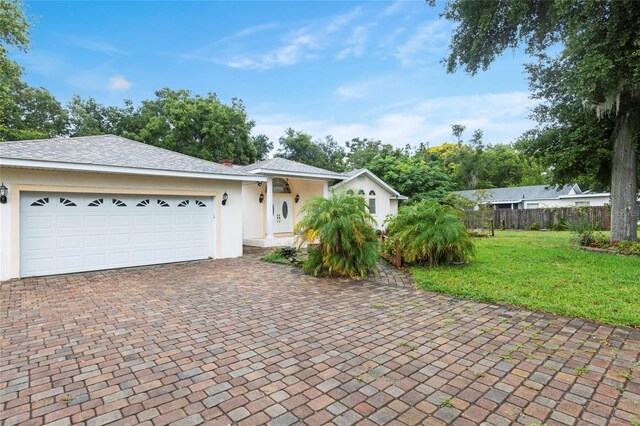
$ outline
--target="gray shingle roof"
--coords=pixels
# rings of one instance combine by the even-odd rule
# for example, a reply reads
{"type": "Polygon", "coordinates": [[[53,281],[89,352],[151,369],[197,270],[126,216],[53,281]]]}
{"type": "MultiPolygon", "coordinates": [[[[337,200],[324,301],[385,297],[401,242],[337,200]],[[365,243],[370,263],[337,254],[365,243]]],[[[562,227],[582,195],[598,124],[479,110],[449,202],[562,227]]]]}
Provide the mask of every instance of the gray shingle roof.
{"type": "Polygon", "coordinates": [[[342,174],[346,177],[349,178],[367,169],[357,169],[345,172],[342,174]]]}
{"type": "MultiPolygon", "coordinates": [[[[518,201],[524,199],[551,199],[566,195],[573,189],[575,185],[556,186],[536,185],[534,186],[528,186],[504,188],[497,188],[487,189],[487,194],[488,202],[505,202],[518,201]]],[[[465,191],[456,191],[455,193],[472,200],[476,199],[476,190],[467,190],[465,191]]],[[[576,184],[576,192],[580,193],[579,188],[576,184]]]]}
{"type": "Polygon", "coordinates": [[[8,142],[0,142],[0,158],[26,160],[80,164],[102,166],[110,166],[197,173],[242,176],[248,175],[243,170],[230,167],[167,150],[114,135],[100,135],[83,137],[31,140],[8,142]]]}
{"type": "Polygon", "coordinates": [[[242,169],[246,172],[257,170],[266,170],[278,172],[287,172],[298,173],[333,176],[337,179],[344,179],[344,175],[335,172],[286,159],[278,157],[260,161],[247,166],[242,169]]]}

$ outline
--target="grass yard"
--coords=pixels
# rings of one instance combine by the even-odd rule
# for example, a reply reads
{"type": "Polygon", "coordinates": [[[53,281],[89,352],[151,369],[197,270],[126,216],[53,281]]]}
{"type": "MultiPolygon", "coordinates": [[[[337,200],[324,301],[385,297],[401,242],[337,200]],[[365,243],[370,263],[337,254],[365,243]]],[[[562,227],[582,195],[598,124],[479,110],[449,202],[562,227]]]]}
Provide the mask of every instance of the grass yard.
{"type": "Polygon", "coordinates": [[[580,251],[570,240],[571,236],[568,232],[534,232],[496,231],[495,238],[476,239],[476,258],[468,265],[435,267],[431,269],[423,267],[413,267],[412,272],[419,288],[471,299],[514,305],[566,316],[585,318],[610,324],[640,327],[640,257],[628,257],[580,251]]]}

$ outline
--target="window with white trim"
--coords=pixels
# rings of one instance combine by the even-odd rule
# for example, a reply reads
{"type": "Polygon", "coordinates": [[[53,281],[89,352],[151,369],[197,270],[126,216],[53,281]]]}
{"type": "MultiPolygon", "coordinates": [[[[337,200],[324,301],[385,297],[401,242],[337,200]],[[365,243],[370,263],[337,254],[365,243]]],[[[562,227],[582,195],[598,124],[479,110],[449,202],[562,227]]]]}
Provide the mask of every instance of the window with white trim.
{"type": "Polygon", "coordinates": [[[376,214],[376,204],[375,191],[371,190],[369,193],[369,212],[372,214],[376,214]]]}

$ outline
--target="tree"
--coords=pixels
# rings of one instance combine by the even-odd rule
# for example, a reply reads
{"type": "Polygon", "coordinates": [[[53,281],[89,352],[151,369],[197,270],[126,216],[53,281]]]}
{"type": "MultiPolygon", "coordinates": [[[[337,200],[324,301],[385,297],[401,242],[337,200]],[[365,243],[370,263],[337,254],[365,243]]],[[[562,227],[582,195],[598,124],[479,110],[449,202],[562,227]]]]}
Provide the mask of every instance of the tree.
{"type": "Polygon", "coordinates": [[[462,139],[462,135],[466,129],[466,126],[459,124],[451,124],[452,132],[457,141],[458,146],[462,145],[463,140],[462,139]]]}
{"type": "MultiPolygon", "coordinates": [[[[508,2],[496,0],[480,2],[472,0],[450,0],[446,6],[442,16],[458,24],[452,36],[446,70],[453,72],[461,66],[472,76],[481,69],[486,70],[495,59],[507,49],[514,49],[523,44],[526,52],[536,61],[527,67],[534,96],[551,105],[550,114],[540,125],[540,131],[551,130],[560,140],[559,132],[575,132],[582,121],[572,122],[569,114],[557,115],[553,107],[565,103],[573,107],[583,105],[589,113],[584,119],[588,126],[597,126],[599,118],[606,117],[613,125],[604,136],[611,141],[611,181],[612,215],[611,240],[637,241],[636,203],[638,183],[637,170],[640,141],[640,4],[634,0],[615,0],[606,1],[586,0],[574,2],[559,0],[516,0],[508,2]]],[[[594,141],[579,141],[575,143],[591,145],[594,141]]],[[[609,126],[605,120],[603,127],[609,126]]]]}
{"type": "Polygon", "coordinates": [[[329,198],[317,197],[306,202],[302,209],[302,218],[295,227],[295,231],[299,236],[299,243],[309,243],[308,258],[303,265],[303,270],[315,276],[343,276],[355,278],[366,277],[369,271],[374,270],[379,257],[379,243],[374,226],[375,221],[369,210],[364,198],[356,195],[338,194],[329,198]]]}
{"type": "Polygon", "coordinates": [[[388,218],[385,222],[388,239],[397,243],[400,248],[403,261],[407,263],[425,263],[431,267],[440,264],[449,264],[467,261],[475,253],[475,246],[471,237],[460,217],[458,211],[449,205],[444,205],[432,200],[423,200],[421,202],[401,207],[396,215],[388,218]]]}
{"type": "MultiPolygon", "coordinates": [[[[224,104],[212,93],[205,96],[193,95],[187,90],[173,90],[166,88],[156,92],[155,99],[143,101],[141,106],[129,124],[132,131],[124,134],[135,139],[171,150],[211,161],[230,159],[240,164],[248,164],[258,159],[258,151],[250,132],[255,123],[247,118],[245,109],[241,100],[234,98],[229,106],[224,104]]],[[[265,143],[261,137],[260,142],[265,143]]]]}
{"type": "Polygon", "coordinates": [[[7,94],[11,97],[11,102],[3,102],[3,123],[0,127],[0,140],[17,140],[49,138],[65,134],[67,125],[67,115],[65,110],[49,91],[43,88],[33,88],[22,82],[18,81],[9,86],[7,94]]]}
{"type": "Polygon", "coordinates": [[[3,135],[8,133],[12,123],[10,121],[14,113],[18,108],[15,100],[12,94],[15,91],[16,85],[20,84],[20,79],[22,72],[22,68],[16,63],[8,58],[8,48],[11,46],[23,51],[27,51],[29,44],[29,31],[30,25],[22,8],[22,2],[18,0],[0,0],[0,131],[3,135]]]}
{"type": "Polygon", "coordinates": [[[266,159],[269,153],[274,147],[273,142],[269,140],[267,136],[263,134],[259,134],[252,137],[252,142],[256,148],[257,156],[257,161],[266,159]]]}
{"type": "Polygon", "coordinates": [[[99,103],[91,97],[85,100],[76,94],[72,98],[67,107],[69,118],[69,135],[74,137],[107,134],[111,134],[124,136],[128,133],[133,134],[140,130],[133,125],[136,113],[133,103],[129,100],[124,101],[125,105],[123,108],[112,106],[106,106],[99,103]]]}
{"type": "Polygon", "coordinates": [[[350,141],[347,141],[345,144],[348,150],[347,157],[347,164],[350,169],[355,169],[366,168],[368,164],[372,162],[377,157],[384,157],[389,155],[398,156],[402,154],[401,150],[395,148],[389,144],[384,144],[379,140],[364,138],[354,138],[350,141]]]}
{"type": "Polygon", "coordinates": [[[283,136],[279,138],[280,148],[275,156],[338,172],[345,171],[345,151],[331,136],[327,136],[324,141],[313,141],[311,135],[303,132],[288,128],[283,136]]]}
{"type": "Polygon", "coordinates": [[[413,200],[432,199],[440,199],[455,188],[450,179],[438,163],[432,162],[427,162],[416,156],[411,157],[407,155],[400,157],[396,157],[389,155],[385,157],[378,157],[368,164],[367,168],[402,194],[407,196],[413,200]]]}

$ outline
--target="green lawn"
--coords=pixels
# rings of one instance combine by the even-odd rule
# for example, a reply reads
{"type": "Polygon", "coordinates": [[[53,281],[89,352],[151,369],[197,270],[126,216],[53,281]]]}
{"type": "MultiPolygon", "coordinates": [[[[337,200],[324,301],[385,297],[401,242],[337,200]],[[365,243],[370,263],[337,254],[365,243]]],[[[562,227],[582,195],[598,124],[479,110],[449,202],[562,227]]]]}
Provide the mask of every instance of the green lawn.
{"type": "Polygon", "coordinates": [[[585,318],[611,324],[640,327],[640,257],[628,257],[579,251],[570,241],[571,235],[567,232],[531,232],[497,231],[495,238],[476,239],[476,257],[470,264],[462,266],[445,266],[432,268],[414,267],[412,271],[419,287],[423,289],[472,299],[520,306],[567,316],[585,318]]]}

